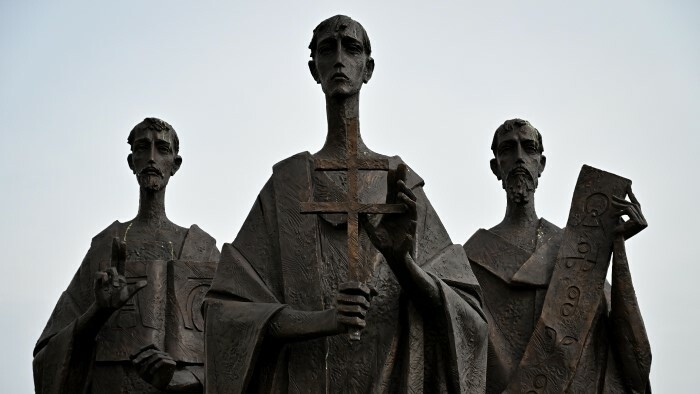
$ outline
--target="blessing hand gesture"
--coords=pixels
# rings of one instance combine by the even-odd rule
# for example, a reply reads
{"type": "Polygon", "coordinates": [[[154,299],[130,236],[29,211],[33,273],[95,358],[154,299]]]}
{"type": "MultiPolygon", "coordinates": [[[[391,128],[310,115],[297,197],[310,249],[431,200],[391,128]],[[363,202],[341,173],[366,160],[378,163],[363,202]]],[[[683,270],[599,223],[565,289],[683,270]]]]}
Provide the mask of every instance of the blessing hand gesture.
{"type": "Polygon", "coordinates": [[[96,305],[99,310],[116,311],[124,305],[139,291],[144,288],[148,283],[144,280],[140,281],[135,284],[128,285],[124,274],[126,255],[126,246],[125,242],[121,242],[119,238],[114,238],[112,245],[111,267],[105,271],[100,271],[95,274],[94,288],[96,305]]]}

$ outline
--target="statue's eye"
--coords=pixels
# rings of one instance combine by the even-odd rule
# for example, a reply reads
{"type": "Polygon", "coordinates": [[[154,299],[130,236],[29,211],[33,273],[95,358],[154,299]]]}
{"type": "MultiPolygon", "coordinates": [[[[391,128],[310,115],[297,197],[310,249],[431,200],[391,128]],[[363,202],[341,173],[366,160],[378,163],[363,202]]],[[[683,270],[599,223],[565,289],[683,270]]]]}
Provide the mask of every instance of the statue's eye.
{"type": "Polygon", "coordinates": [[[347,49],[349,53],[355,54],[359,54],[362,53],[362,46],[361,46],[357,44],[350,44],[352,45],[348,45],[347,49]]]}
{"type": "Polygon", "coordinates": [[[498,148],[498,152],[499,154],[503,154],[506,153],[510,151],[512,147],[511,144],[501,144],[498,148]]]}
{"type": "Polygon", "coordinates": [[[334,47],[331,42],[323,42],[321,43],[320,43],[317,49],[317,53],[321,55],[327,55],[333,52],[334,47]]]}
{"type": "Polygon", "coordinates": [[[537,149],[534,142],[533,143],[529,143],[525,145],[525,151],[529,154],[533,154],[537,153],[537,149]]]}

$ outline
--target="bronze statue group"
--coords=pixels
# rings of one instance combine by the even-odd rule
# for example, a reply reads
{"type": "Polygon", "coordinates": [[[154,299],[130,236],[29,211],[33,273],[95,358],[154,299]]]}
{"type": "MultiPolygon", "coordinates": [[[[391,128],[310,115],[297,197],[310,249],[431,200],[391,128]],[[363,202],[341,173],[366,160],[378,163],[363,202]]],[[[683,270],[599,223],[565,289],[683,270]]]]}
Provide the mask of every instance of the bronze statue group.
{"type": "Polygon", "coordinates": [[[398,156],[389,157],[368,149],[359,131],[359,92],[371,78],[374,67],[369,38],[360,23],[341,15],[324,20],[313,32],[309,70],[325,94],[328,130],[325,146],[317,153],[302,152],[277,163],[233,242],[224,244],[220,254],[214,239],[196,225],[185,228],[172,223],[165,214],[165,188],[182,163],[177,135],[171,124],[149,117],[130,131],[128,163],[141,188],[137,217],[126,223],[115,221],[95,237],[75,276],[61,296],[35,348],[33,367],[36,393],[567,393],[648,393],[651,353],[625,254],[625,241],[647,226],[629,180],[585,165],[574,191],[569,219],[563,229],[536,215],[534,195],[546,163],[541,132],[522,119],[506,120],[493,136],[491,169],[507,194],[505,219],[490,229],[480,229],[462,246],[453,243],[424,192],[424,180],[398,156]],[[612,263],[611,284],[605,278],[612,263]]]}

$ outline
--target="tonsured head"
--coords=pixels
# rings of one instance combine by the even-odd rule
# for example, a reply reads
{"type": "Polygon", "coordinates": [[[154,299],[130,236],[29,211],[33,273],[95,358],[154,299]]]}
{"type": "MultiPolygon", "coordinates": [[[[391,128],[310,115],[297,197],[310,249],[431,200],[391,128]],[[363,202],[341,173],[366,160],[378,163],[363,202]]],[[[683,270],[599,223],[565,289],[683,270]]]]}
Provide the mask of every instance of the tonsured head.
{"type": "Polygon", "coordinates": [[[358,93],[363,83],[367,83],[371,78],[374,67],[374,61],[371,57],[371,45],[365,29],[359,23],[344,15],[337,15],[323,21],[314,29],[310,47],[312,60],[308,62],[310,71],[315,81],[321,85],[324,93],[329,97],[339,97],[350,96],[358,93]]]}
{"type": "Polygon", "coordinates": [[[178,155],[179,147],[179,140],[177,134],[170,124],[157,118],[147,118],[132,129],[128,138],[128,142],[131,146],[131,152],[128,156],[127,160],[141,187],[151,191],[157,191],[163,189],[167,184],[170,177],[176,173],[182,162],[182,158],[178,155]]]}
{"type": "Polygon", "coordinates": [[[543,154],[542,134],[527,121],[520,119],[512,119],[503,123],[495,132],[491,148],[495,156],[490,163],[491,169],[498,179],[502,181],[503,188],[507,191],[508,200],[521,205],[528,203],[538,184],[538,179],[545,168],[546,158],[543,154]]]}

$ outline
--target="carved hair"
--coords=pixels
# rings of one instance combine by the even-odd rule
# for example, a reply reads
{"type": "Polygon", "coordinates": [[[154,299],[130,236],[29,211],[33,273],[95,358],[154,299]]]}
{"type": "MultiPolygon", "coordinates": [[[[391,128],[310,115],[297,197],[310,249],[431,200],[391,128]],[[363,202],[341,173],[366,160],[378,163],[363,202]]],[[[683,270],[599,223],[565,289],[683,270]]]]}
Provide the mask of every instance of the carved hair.
{"type": "Polygon", "coordinates": [[[139,131],[153,130],[159,132],[168,131],[171,133],[173,140],[173,150],[176,155],[179,151],[179,139],[176,132],[172,126],[166,122],[160,119],[156,118],[145,118],[142,122],[136,125],[131,131],[128,137],[127,141],[133,148],[133,144],[136,132],[139,131]]]}
{"type": "Polygon", "coordinates": [[[311,52],[310,56],[314,59],[316,49],[318,36],[321,32],[330,31],[337,31],[345,29],[353,23],[358,25],[362,34],[362,41],[364,50],[368,57],[371,55],[371,46],[369,38],[364,28],[360,23],[345,15],[336,15],[321,22],[313,31],[312,39],[309,45],[311,52]]]}
{"type": "Polygon", "coordinates": [[[495,157],[498,143],[498,136],[503,134],[509,131],[517,130],[526,127],[528,127],[534,130],[536,134],[537,147],[540,154],[544,152],[542,137],[539,131],[526,120],[517,118],[505,121],[502,125],[498,127],[494,134],[493,141],[492,139],[491,149],[495,157]]]}

